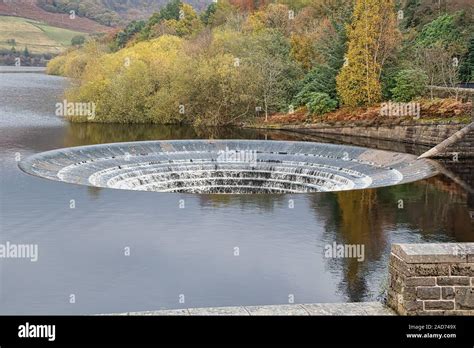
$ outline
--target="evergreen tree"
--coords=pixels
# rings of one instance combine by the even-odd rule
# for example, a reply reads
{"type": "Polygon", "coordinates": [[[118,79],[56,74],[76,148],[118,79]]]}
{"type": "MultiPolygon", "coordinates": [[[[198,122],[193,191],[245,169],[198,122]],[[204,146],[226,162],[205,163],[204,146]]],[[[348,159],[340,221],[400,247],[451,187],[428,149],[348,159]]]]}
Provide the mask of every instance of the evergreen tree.
{"type": "Polygon", "coordinates": [[[474,80],[474,37],[473,35],[470,39],[469,43],[468,50],[465,56],[462,60],[462,64],[460,68],[460,75],[461,81],[466,83],[474,80]]]}
{"type": "Polygon", "coordinates": [[[23,51],[23,56],[26,57],[30,57],[30,53],[27,47],[25,46],[24,50],[23,51]]]}

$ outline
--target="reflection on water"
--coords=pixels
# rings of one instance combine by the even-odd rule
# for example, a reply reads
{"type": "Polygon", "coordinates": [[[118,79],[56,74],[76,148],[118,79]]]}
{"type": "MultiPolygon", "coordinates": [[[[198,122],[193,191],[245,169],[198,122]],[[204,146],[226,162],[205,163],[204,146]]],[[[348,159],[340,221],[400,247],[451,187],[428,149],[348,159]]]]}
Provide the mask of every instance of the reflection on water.
{"type": "MultiPolygon", "coordinates": [[[[468,210],[474,210],[472,193],[448,178],[440,176],[409,184],[377,189],[302,195],[200,195],[166,194],[113,190],[65,184],[29,176],[19,171],[14,158],[56,148],[112,142],[171,139],[217,138],[327,141],[307,135],[301,136],[289,133],[231,129],[196,129],[175,126],[70,124],[54,115],[54,103],[61,98],[64,80],[43,74],[1,74],[0,87],[15,91],[0,95],[0,169],[0,242],[37,243],[40,251],[39,262],[0,259],[0,314],[47,313],[102,313],[169,308],[287,303],[290,293],[297,303],[356,301],[374,300],[383,289],[387,273],[388,255],[392,242],[474,241],[473,223],[468,210]],[[324,246],[335,242],[341,244],[364,244],[366,260],[359,262],[354,258],[324,258],[324,246]],[[78,300],[74,306],[67,301],[72,292],[78,300]],[[127,258],[122,251],[129,246],[132,254],[127,258]],[[179,294],[185,294],[185,304],[179,303],[179,294]],[[73,198],[76,208],[70,210],[69,203],[73,198]]],[[[373,146],[391,146],[374,142],[373,146]]]]}
{"type": "Polygon", "coordinates": [[[166,125],[162,126],[152,125],[96,124],[76,124],[67,124],[67,131],[65,135],[64,144],[68,147],[92,144],[98,144],[116,142],[156,140],[189,139],[260,139],[259,134],[251,130],[247,130],[231,128],[215,128],[211,127],[201,128],[194,128],[187,126],[174,126],[166,125]]]}

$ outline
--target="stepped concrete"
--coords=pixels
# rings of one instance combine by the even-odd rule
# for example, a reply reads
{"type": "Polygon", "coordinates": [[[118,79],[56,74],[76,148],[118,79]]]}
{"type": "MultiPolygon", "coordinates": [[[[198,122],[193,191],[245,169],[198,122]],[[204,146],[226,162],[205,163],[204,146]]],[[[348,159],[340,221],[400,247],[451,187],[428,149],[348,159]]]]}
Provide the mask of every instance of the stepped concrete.
{"type": "Polygon", "coordinates": [[[119,143],[60,149],[35,155],[19,162],[20,169],[30,174],[53,180],[98,187],[132,190],[164,192],[197,193],[287,193],[322,192],[381,187],[417,181],[437,174],[436,166],[429,160],[418,160],[414,155],[352,146],[305,142],[234,140],[183,140],[179,141],[158,141],[119,143]]]}

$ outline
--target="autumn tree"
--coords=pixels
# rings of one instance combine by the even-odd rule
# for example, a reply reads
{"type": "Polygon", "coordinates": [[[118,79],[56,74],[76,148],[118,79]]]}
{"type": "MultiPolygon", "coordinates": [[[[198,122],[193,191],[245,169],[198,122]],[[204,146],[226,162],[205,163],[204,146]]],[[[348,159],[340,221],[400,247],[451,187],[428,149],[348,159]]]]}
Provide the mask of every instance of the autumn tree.
{"type": "Polygon", "coordinates": [[[348,49],[345,59],[345,63],[337,77],[337,88],[339,96],[343,103],[350,106],[367,105],[381,101],[381,87],[380,78],[385,61],[391,55],[399,40],[399,32],[397,28],[394,0],[356,0],[351,26],[348,29],[348,49]]]}
{"type": "Polygon", "coordinates": [[[213,2],[207,7],[205,11],[202,12],[200,16],[202,21],[205,25],[209,25],[213,27],[221,25],[226,23],[233,13],[237,12],[237,9],[227,0],[219,0],[218,2],[213,2]]]}
{"type": "Polygon", "coordinates": [[[174,34],[181,37],[188,36],[196,33],[202,30],[202,23],[199,18],[196,12],[191,5],[187,4],[181,4],[178,19],[173,19],[165,20],[163,24],[171,30],[171,34],[174,34]]]}

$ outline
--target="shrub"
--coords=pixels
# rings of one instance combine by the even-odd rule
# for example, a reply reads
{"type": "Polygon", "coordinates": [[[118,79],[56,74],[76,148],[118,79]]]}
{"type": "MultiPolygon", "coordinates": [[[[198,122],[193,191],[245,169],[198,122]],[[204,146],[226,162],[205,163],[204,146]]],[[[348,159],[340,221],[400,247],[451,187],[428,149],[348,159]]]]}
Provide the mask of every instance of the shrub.
{"type": "Polygon", "coordinates": [[[81,35],[75,35],[71,40],[71,45],[76,46],[81,46],[85,43],[86,39],[85,36],[81,35]]]}
{"type": "Polygon", "coordinates": [[[424,72],[418,69],[404,69],[397,74],[395,78],[395,87],[391,89],[394,100],[401,102],[408,102],[419,96],[423,94],[427,86],[428,78],[424,72]]]}
{"type": "Polygon", "coordinates": [[[309,111],[313,114],[321,115],[332,111],[336,109],[337,105],[337,101],[331,98],[327,93],[313,92],[308,96],[309,100],[306,105],[309,111]]]}
{"type": "Polygon", "coordinates": [[[49,62],[47,66],[47,73],[51,75],[57,75],[61,76],[64,75],[64,65],[66,61],[66,57],[65,55],[61,55],[56,57],[49,62]]]}

